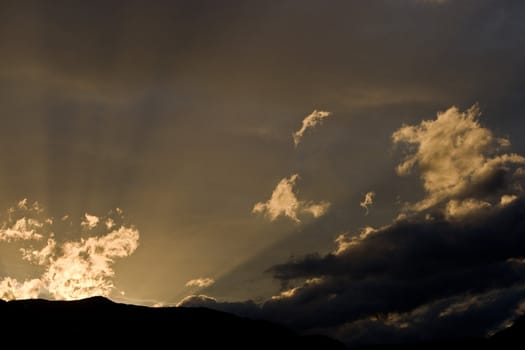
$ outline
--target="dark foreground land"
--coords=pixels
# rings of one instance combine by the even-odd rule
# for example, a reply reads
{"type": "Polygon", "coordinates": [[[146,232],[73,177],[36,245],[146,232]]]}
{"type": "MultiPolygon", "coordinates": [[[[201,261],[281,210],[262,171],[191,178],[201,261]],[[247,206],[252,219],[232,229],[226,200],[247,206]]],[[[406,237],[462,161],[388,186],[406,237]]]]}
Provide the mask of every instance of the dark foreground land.
{"type": "MultiPolygon", "coordinates": [[[[230,314],[204,308],[155,308],[115,303],[100,296],[76,301],[23,300],[6,302],[0,300],[0,337],[5,343],[22,347],[37,346],[41,348],[83,348],[95,346],[99,348],[115,347],[122,348],[126,347],[154,349],[222,349],[236,348],[249,349],[346,349],[342,343],[325,336],[302,336],[287,328],[271,322],[243,318],[230,314]]],[[[525,349],[525,318],[521,318],[511,327],[500,332],[488,339],[468,339],[461,341],[418,344],[379,345],[363,347],[365,349],[525,349]]]]}
{"type": "Polygon", "coordinates": [[[235,316],[231,314],[203,308],[155,308],[115,303],[100,296],[83,300],[73,301],[21,300],[8,302],[0,301],[0,339],[7,343],[27,348],[31,346],[47,349],[66,348],[70,349],[90,347],[106,348],[115,346],[119,349],[127,347],[150,349],[229,349],[233,348],[254,349],[346,349],[342,343],[324,336],[301,336],[289,329],[268,321],[252,320],[235,316]]]}

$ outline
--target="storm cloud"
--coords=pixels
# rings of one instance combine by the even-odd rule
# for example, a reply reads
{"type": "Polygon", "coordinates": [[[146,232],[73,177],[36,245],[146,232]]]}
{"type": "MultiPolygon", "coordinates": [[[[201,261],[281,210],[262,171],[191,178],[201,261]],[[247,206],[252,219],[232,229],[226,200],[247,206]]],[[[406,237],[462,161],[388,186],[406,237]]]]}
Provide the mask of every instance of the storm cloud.
{"type": "MultiPolygon", "coordinates": [[[[401,214],[389,224],[381,227],[365,227],[358,234],[350,233],[339,235],[335,241],[336,249],[325,255],[315,253],[273,266],[269,271],[283,286],[282,292],[262,304],[258,316],[282,322],[302,330],[322,330],[353,343],[385,341],[408,341],[454,338],[458,334],[451,325],[473,319],[461,336],[485,336],[521,313],[525,287],[525,199],[522,193],[523,178],[522,157],[516,154],[501,154],[503,148],[488,146],[495,142],[508,148],[510,141],[496,138],[491,131],[481,126],[473,109],[462,113],[453,107],[437,117],[413,126],[405,126],[394,133],[394,141],[400,140],[400,135],[424,135],[419,138],[434,143],[430,148],[425,144],[408,148],[400,167],[404,168],[407,162],[416,165],[426,191],[425,204],[421,201],[406,204],[401,214]],[[476,173],[488,172],[490,178],[495,172],[503,172],[504,176],[490,186],[481,186],[476,173]],[[441,130],[442,117],[452,118],[446,125],[454,130],[441,130]],[[439,180],[443,176],[452,176],[449,182],[439,180]],[[428,178],[439,178],[430,187],[428,178]],[[441,128],[434,133],[434,124],[441,128]]],[[[229,305],[214,301],[225,309],[229,305]]]]}

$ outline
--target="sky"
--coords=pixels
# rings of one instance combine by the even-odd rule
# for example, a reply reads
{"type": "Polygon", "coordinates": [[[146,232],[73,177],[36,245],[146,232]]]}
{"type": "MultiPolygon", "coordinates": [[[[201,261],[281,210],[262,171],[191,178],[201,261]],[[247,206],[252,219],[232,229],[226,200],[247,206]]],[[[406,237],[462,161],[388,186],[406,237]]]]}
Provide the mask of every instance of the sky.
{"type": "Polygon", "coordinates": [[[487,335],[525,312],[524,228],[525,120],[525,2],[518,0],[228,1],[58,1],[0,1],[0,297],[7,299],[34,298],[73,299],[100,294],[122,302],[157,306],[202,305],[253,317],[277,320],[302,331],[327,333],[352,344],[381,340],[387,342],[457,337],[461,325],[461,335],[487,335]]]}

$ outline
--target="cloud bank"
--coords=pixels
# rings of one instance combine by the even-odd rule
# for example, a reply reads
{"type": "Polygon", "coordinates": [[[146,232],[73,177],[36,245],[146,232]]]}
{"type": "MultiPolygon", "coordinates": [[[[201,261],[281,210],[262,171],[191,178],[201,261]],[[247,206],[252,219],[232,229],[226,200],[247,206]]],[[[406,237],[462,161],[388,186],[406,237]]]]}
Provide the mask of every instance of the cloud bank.
{"type": "MultiPolygon", "coordinates": [[[[127,226],[123,224],[115,224],[97,236],[82,237],[77,241],[60,241],[53,232],[52,219],[41,220],[34,218],[27,218],[13,219],[17,215],[27,215],[38,216],[42,211],[18,206],[20,210],[10,209],[8,222],[4,224],[5,229],[4,236],[9,238],[3,240],[9,242],[15,238],[19,239],[43,241],[43,237],[48,237],[41,248],[35,248],[31,245],[20,249],[22,259],[36,266],[41,267],[42,273],[38,278],[21,281],[8,276],[0,280],[0,298],[10,300],[42,297],[67,300],[79,299],[97,295],[109,296],[114,288],[112,279],[115,273],[112,266],[115,259],[129,256],[138,248],[139,232],[132,226],[127,226]]],[[[99,221],[98,217],[86,214],[85,219],[81,225],[93,229],[99,221]]],[[[118,217],[110,219],[113,223],[122,221],[122,213],[118,211],[118,217]]]]}
{"type": "Polygon", "coordinates": [[[287,178],[281,179],[272,193],[271,198],[265,202],[259,202],[255,204],[252,210],[253,213],[263,213],[272,221],[276,220],[279,216],[285,216],[297,223],[302,222],[299,218],[299,214],[308,214],[316,218],[320,217],[326,213],[330,206],[330,202],[322,201],[317,203],[309,201],[304,201],[298,200],[296,195],[294,192],[294,186],[299,178],[299,174],[294,174],[287,178]]]}
{"type": "MultiPolygon", "coordinates": [[[[283,286],[282,292],[257,307],[257,316],[282,322],[298,329],[325,332],[344,340],[349,344],[416,341],[488,335],[525,311],[525,234],[524,157],[513,153],[503,153],[510,145],[509,140],[495,137],[493,133],[478,122],[479,111],[475,105],[464,113],[453,107],[418,125],[404,126],[393,133],[393,143],[407,145],[405,158],[396,169],[401,176],[413,170],[420,176],[426,197],[414,203],[407,203],[401,215],[383,227],[366,227],[361,232],[338,235],[332,252],[322,255],[317,253],[297,258],[272,267],[269,271],[283,286]]],[[[211,307],[228,309],[231,304],[214,301],[211,307]]]]}

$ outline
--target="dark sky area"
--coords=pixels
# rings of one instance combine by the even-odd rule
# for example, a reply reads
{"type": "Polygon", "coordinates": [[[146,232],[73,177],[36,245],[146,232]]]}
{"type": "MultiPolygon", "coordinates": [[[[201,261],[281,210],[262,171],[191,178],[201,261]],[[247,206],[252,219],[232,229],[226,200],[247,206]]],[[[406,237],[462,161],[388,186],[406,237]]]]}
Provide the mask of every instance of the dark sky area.
{"type": "Polygon", "coordinates": [[[203,305],[250,316],[277,320],[302,330],[324,332],[350,343],[455,337],[461,325],[466,335],[483,335],[498,329],[525,311],[525,182],[525,40],[525,2],[517,0],[231,1],[0,1],[0,296],[5,299],[38,297],[72,299],[101,294],[118,301],[148,305],[203,305]]]}

